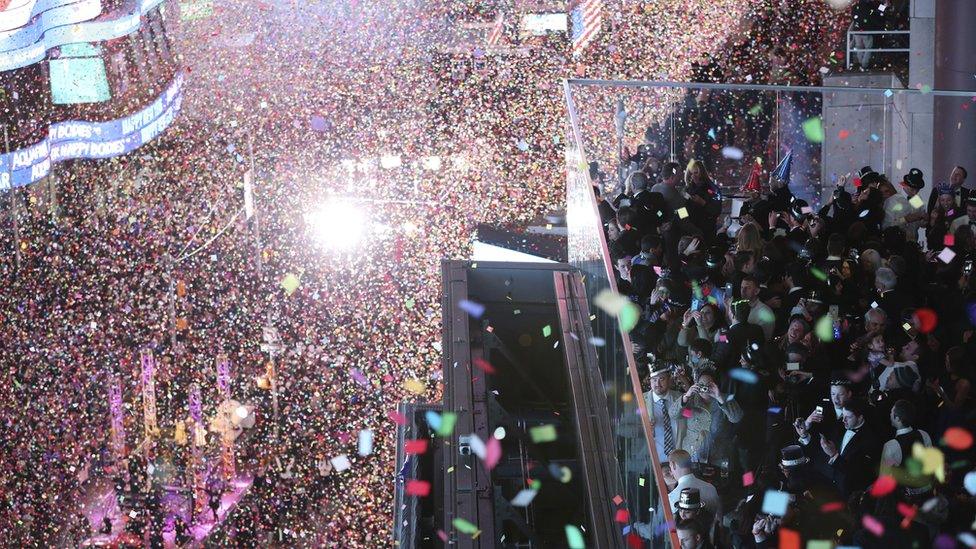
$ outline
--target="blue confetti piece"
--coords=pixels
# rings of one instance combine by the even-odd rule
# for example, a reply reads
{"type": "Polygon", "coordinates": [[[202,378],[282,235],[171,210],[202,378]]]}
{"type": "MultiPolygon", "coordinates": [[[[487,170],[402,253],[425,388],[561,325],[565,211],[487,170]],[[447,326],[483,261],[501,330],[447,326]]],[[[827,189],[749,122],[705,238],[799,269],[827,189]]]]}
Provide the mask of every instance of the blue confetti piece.
{"type": "Polygon", "coordinates": [[[476,319],[481,317],[484,313],[485,309],[485,306],[468,300],[461,300],[458,305],[460,308],[476,319]]]}
{"type": "Polygon", "coordinates": [[[771,414],[779,414],[784,410],[780,407],[770,407],[767,411],[771,414]]]}
{"type": "Polygon", "coordinates": [[[889,98],[893,96],[893,94],[892,90],[888,89],[884,92],[884,95],[889,98]]]}
{"type": "Polygon", "coordinates": [[[749,370],[742,368],[734,368],[729,373],[730,377],[744,383],[755,384],[758,380],[757,375],[753,372],[749,370]]]}
{"type": "Polygon", "coordinates": [[[425,418],[428,424],[433,431],[439,431],[442,424],[442,419],[441,415],[436,412],[432,410],[428,410],[425,415],[425,418]]]}
{"type": "Polygon", "coordinates": [[[709,129],[708,133],[707,135],[713,140],[715,140],[716,136],[714,129],[709,129]]]}
{"type": "Polygon", "coordinates": [[[663,533],[672,529],[674,525],[674,521],[668,521],[664,523],[657,525],[655,529],[655,534],[660,535],[663,533]]]}
{"type": "Polygon", "coordinates": [[[622,531],[622,535],[626,536],[627,535],[631,532],[631,528],[632,529],[630,525],[627,525],[623,527],[622,531]]]}
{"type": "Polygon", "coordinates": [[[789,504],[789,493],[777,490],[767,490],[765,493],[762,508],[762,512],[781,517],[785,515],[789,504]]]}
{"type": "Polygon", "coordinates": [[[871,139],[876,142],[879,141],[880,137],[876,134],[871,134],[871,139]]]}

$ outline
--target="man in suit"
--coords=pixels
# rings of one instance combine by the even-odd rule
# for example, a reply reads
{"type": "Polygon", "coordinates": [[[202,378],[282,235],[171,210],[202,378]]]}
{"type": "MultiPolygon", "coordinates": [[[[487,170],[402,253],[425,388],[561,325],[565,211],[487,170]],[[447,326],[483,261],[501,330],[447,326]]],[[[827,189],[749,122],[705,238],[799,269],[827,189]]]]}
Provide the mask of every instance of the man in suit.
{"type": "Polygon", "coordinates": [[[651,365],[650,384],[651,390],[645,393],[644,397],[649,417],[653,426],[654,441],[659,458],[664,461],[670,453],[677,448],[677,442],[684,436],[685,424],[685,419],[681,414],[681,392],[672,389],[672,380],[670,366],[661,360],[653,360],[651,365]]]}
{"type": "Polygon", "coordinates": [[[950,233],[954,233],[958,228],[968,226],[976,237],[976,192],[967,198],[964,202],[965,206],[966,215],[959,217],[952,221],[949,229],[950,233]]]}
{"type": "Polygon", "coordinates": [[[820,446],[826,458],[826,465],[823,475],[831,481],[844,498],[848,498],[853,493],[867,488],[878,476],[881,444],[874,429],[867,425],[867,404],[861,400],[852,400],[845,407],[842,416],[843,432],[840,438],[830,438],[823,434],[820,435],[820,446]]]}
{"type": "MultiPolygon", "coordinates": [[[[949,191],[954,197],[957,206],[963,206],[972,193],[971,189],[967,188],[965,184],[968,174],[966,170],[961,166],[955,166],[950,174],[949,181],[949,191]]],[[[933,191],[930,195],[926,211],[930,212],[934,209],[938,201],[938,197],[939,193],[933,191]]]]}
{"type": "Polygon", "coordinates": [[[715,487],[711,484],[696,477],[693,473],[691,467],[691,456],[687,451],[680,449],[672,451],[668,458],[668,463],[671,473],[677,484],[668,494],[670,505],[673,509],[680,501],[682,491],[689,488],[698,489],[703,510],[710,517],[720,516],[720,500],[715,487]]]}
{"type": "Polygon", "coordinates": [[[765,334],[760,326],[749,323],[749,317],[751,313],[751,308],[747,300],[740,300],[729,303],[730,296],[726,294],[728,316],[731,320],[730,328],[719,331],[715,353],[715,361],[721,370],[725,371],[734,367],[745,350],[751,344],[765,341],[765,334]]]}
{"type": "Polygon", "coordinates": [[[914,301],[909,292],[904,289],[898,287],[898,279],[896,273],[891,269],[887,267],[881,267],[876,271],[875,278],[875,285],[878,295],[876,302],[878,308],[884,310],[887,318],[894,319],[902,318],[903,310],[910,308],[914,308],[914,301]]]}

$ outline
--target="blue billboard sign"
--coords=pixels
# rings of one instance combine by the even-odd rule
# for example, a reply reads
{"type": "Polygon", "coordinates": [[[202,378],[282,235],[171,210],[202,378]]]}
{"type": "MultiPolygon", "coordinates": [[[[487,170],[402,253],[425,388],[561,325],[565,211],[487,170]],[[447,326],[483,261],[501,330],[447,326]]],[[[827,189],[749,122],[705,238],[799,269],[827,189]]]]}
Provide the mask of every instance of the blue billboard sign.
{"type": "Polygon", "coordinates": [[[140,0],[132,11],[110,20],[100,21],[89,21],[101,14],[102,6],[100,0],[82,0],[78,2],[70,3],[66,0],[49,0],[50,8],[28,24],[0,38],[0,71],[7,71],[24,67],[43,60],[48,49],[68,44],[82,42],[101,42],[125,36],[139,29],[141,22],[141,17],[160,4],[164,0],[140,0]]]}
{"type": "Polygon", "coordinates": [[[184,75],[180,72],[162,94],[150,105],[135,113],[120,119],[106,122],[67,121],[51,124],[48,137],[32,146],[0,155],[0,190],[29,185],[48,175],[52,163],[72,159],[96,159],[113,157],[131,152],[161,134],[172,122],[181,107],[184,75]]]}

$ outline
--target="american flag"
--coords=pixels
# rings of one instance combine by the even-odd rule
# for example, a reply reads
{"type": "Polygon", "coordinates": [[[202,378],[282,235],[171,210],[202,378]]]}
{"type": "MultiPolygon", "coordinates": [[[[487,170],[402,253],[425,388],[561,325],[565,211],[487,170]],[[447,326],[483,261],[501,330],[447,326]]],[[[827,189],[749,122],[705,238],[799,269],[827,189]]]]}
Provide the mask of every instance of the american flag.
{"type": "Polygon", "coordinates": [[[487,40],[487,45],[495,45],[502,39],[504,28],[504,14],[499,13],[494,24],[487,40]]]}
{"type": "Polygon", "coordinates": [[[572,33],[571,38],[573,55],[578,55],[589,42],[597,34],[601,27],[603,0],[582,0],[576,4],[570,13],[572,28],[572,33]]]}

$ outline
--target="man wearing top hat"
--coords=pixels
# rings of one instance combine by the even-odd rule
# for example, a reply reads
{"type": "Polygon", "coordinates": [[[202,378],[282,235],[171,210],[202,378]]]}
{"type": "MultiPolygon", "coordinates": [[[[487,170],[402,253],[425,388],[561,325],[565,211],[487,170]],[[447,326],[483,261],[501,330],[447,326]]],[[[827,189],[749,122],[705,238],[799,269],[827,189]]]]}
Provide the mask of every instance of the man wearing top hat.
{"type": "Polygon", "coordinates": [[[911,203],[913,199],[925,185],[922,172],[915,167],[905,175],[900,183],[904,195],[898,193],[890,183],[885,182],[881,184],[882,193],[885,197],[884,206],[884,220],[882,224],[882,228],[899,227],[904,231],[908,241],[916,242],[918,230],[927,218],[927,213],[922,207],[924,203],[919,198],[916,202],[917,207],[911,203]]]}
{"type": "Polygon", "coordinates": [[[684,437],[685,419],[681,413],[681,400],[682,394],[672,388],[671,368],[666,362],[652,358],[650,366],[649,383],[651,390],[646,392],[644,396],[649,418],[653,426],[653,434],[658,456],[662,462],[666,461],[668,455],[677,448],[678,441],[684,437]]]}

